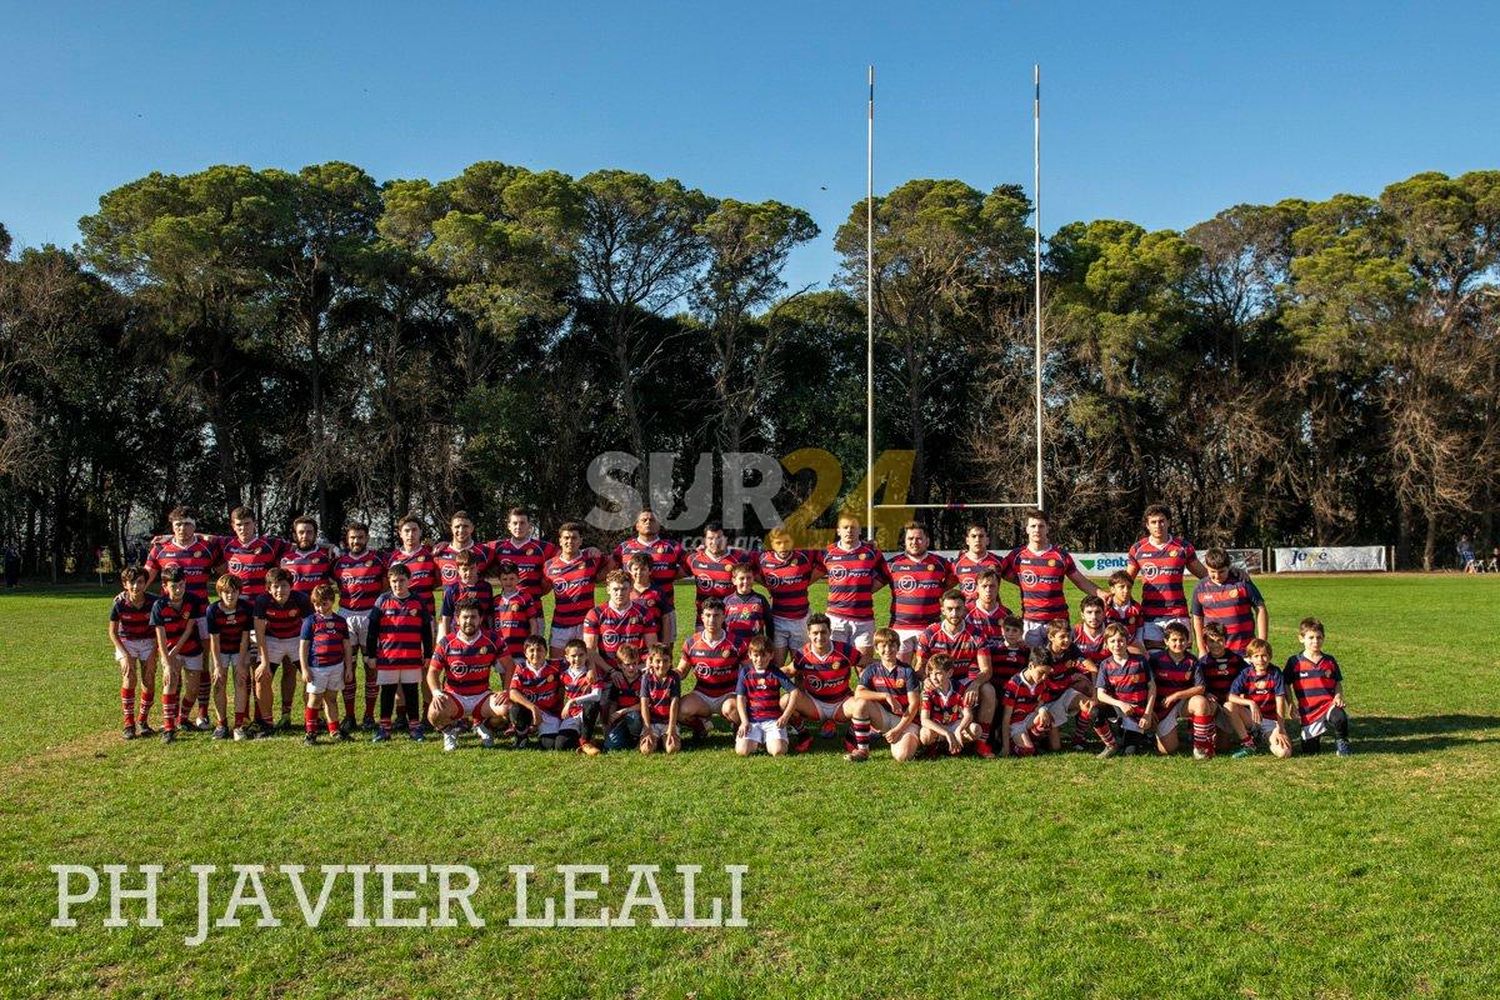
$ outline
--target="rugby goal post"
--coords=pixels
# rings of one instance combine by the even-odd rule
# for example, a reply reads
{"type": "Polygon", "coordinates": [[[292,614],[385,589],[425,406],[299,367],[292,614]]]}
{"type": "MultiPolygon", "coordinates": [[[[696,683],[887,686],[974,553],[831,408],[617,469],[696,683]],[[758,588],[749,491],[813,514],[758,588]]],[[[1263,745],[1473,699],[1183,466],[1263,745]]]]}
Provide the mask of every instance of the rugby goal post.
{"type": "Polygon", "coordinates": [[[1033,135],[1034,173],[1034,355],[1035,459],[1035,495],[1031,500],[1006,502],[952,502],[936,504],[875,504],[874,387],[874,266],[873,243],[873,159],[874,65],[868,67],[867,149],[867,272],[866,309],[867,315],[866,510],[865,525],[871,539],[875,538],[875,511],[892,509],[933,509],[942,510],[1044,508],[1042,419],[1043,415],[1042,383],[1043,379],[1040,186],[1040,85],[1039,64],[1034,64],[1033,135]]]}

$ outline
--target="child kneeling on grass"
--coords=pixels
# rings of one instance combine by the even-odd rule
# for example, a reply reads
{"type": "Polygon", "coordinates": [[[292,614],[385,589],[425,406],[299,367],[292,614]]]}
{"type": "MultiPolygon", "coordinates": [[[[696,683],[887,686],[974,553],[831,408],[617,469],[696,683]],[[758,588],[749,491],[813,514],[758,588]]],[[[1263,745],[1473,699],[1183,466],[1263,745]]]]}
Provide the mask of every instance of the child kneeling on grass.
{"type": "Polygon", "coordinates": [[[786,727],[795,713],[797,702],[793,694],[795,689],[792,680],[780,670],[772,669],[773,649],[771,641],[763,635],[755,635],[747,646],[749,663],[741,669],[736,688],[737,709],[740,722],[737,732],[736,751],[741,756],[751,755],[762,744],[772,757],[787,753],[786,727]]]}
{"type": "Polygon", "coordinates": [[[670,646],[656,642],[647,649],[646,668],[640,679],[639,698],[643,721],[639,747],[640,753],[648,755],[659,749],[668,754],[676,753],[681,746],[678,724],[681,698],[680,677],[671,669],[670,646]]]}
{"type": "Polygon", "coordinates": [[[1308,616],[1299,623],[1299,638],[1303,647],[1302,653],[1289,658],[1283,671],[1290,694],[1296,700],[1301,728],[1299,752],[1312,755],[1320,752],[1322,734],[1332,732],[1335,738],[1335,748],[1338,756],[1348,756],[1352,753],[1348,733],[1348,719],[1343,693],[1341,672],[1337,661],[1322,649],[1325,633],[1322,621],[1308,616]]]}
{"type": "Polygon", "coordinates": [[[919,684],[912,668],[898,659],[902,639],[891,628],[881,628],[874,631],[873,644],[877,659],[861,672],[854,696],[856,702],[850,727],[855,747],[845,756],[851,763],[869,760],[869,743],[873,731],[878,731],[890,747],[892,758],[898,761],[910,760],[918,751],[920,726],[918,714],[921,702],[919,684]]]}
{"type": "MultiPolygon", "coordinates": [[[[1272,651],[1268,642],[1259,638],[1250,640],[1246,650],[1250,661],[1232,683],[1228,700],[1230,706],[1242,716],[1242,723],[1250,734],[1258,733],[1266,738],[1270,752],[1282,759],[1291,755],[1292,749],[1284,728],[1284,719],[1289,713],[1289,704],[1283,673],[1272,665],[1272,651]]],[[[1255,750],[1252,735],[1251,754],[1255,750]]]]}
{"type": "Polygon", "coordinates": [[[633,645],[622,645],[615,651],[616,663],[609,677],[609,690],[605,714],[605,750],[615,751],[639,744],[643,734],[644,721],[641,713],[640,690],[642,676],[639,649],[633,645]]]}
{"type": "Polygon", "coordinates": [[[931,756],[936,756],[941,749],[946,749],[951,756],[961,753],[965,744],[976,744],[980,734],[980,725],[975,721],[973,709],[966,704],[963,690],[956,688],[953,683],[950,658],[945,654],[932,655],[926,662],[920,715],[921,721],[921,742],[931,756]]]}
{"type": "Polygon", "coordinates": [[[1038,751],[1037,741],[1045,736],[1048,740],[1050,749],[1055,752],[1061,749],[1061,736],[1046,705],[1051,658],[1047,649],[1033,646],[1027,666],[1007,681],[1002,698],[1001,729],[1001,756],[1033,757],[1038,751]]]}
{"type": "Polygon", "coordinates": [[[1146,659],[1129,651],[1126,629],[1118,623],[1112,623],[1105,629],[1105,645],[1111,656],[1100,663],[1096,683],[1096,731],[1105,744],[1098,756],[1103,759],[1114,756],[1121,747],[1112,731],[1111,724],[1118,721],[1123,731],[1125,755],[1131,755],[1143,752],[1149,747],[1148,734],[1155,730],[1156,686],[1146,659]]]}

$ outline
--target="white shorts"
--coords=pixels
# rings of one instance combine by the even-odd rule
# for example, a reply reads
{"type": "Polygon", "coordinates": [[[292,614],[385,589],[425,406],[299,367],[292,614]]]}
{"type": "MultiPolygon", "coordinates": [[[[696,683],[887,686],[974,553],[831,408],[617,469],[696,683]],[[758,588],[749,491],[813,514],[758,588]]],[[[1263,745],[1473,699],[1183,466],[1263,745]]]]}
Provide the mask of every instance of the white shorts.
{"type": "Polygon", "coordinates": [[[800,649],[807,643],[807,623],[808,615],[797,618],[772,617],[771,622],[773,650],[789,649],[795,651],[800,649]]]}
{"type": "Polygon", "coordinates": [[[1022,619],[1023,644],[1034,648],[1046,645],[1046,638],[1049,622],[1030,619],[1022,619]]]}
{"type": "Polygon", "coordinates": [[[876,627],[874,619],[853,619],[829,614],[832,636],[835,642],[846,642],[861,650],[872,649],[874,632],[876,627]]]}
{"type": "Polygon", "coordinates": [[[539,736],[554,735],[561,730],[561,721],[559,717],[543,711],[538,710],[534,715],[540,719],[534,718],[533,722],[539,736]]]}
{"type": "Polygon", "coordinates": [[[127,639],[121,638],[120,642],[126,651],[123,655],[117,647],[115,651],[115,657],[117,661],[123,663],[126,655],[143,663],[150,662],[157,652],[157,642],[153,639],[127,639]]]}
{"type": "Polygon", "coordinates": [[[181,656],[180,659],[184,670],[191,672],[202,672],[204,663],[204,657],[201,653],[191,656],[181,656]]]}
{"type": "Polygon", "coordinates": [[[1190,638],[1192,634],[1191,624],[1186,617],[1173,616],[1167,617],[1146,618],[1142,624],[1138,638],[1141,642],[1164,643],[1165,627],[1170,624],[1177,623],[1187,628],[1190,638]]]}
{"type": "Polygon", "coordinates": [[[897,655],[904,662],[910,662],[919,640],[925,631],[922,627],[914,629],[901,627],[892,627],[900,639],[900,648],[897,655]]]}
{"type": "Polygon", "coordinates": [[[1300,734],[1300,738],[1305,740],[1317,738],[1326,732],[1328,727],[1326,712],[1323,717],[1314,722],[1308,723],[1301,726],[1300,734]]]}
{"type": "Polygon", "coordinates": [[[234,672],[236,663],[239,658],[239,654],[235,653],[220,653],[217,658],[219,667],[223,669],[226,673],[232,675],[234,672]]]}
{"type": "Polygon", "coordinates": [[[1185,701],[1178,701],[1163,713],[1159,714],[1156,729],[1158,733],[1168,732],[1174,729],[1185,705],[1185,701]]]}
{"type": "Polygon", "coordinates": [[[582,638],[583,627],[581,624],[573,627],[551,627],[549,643],[551,647],[561,649],[570,641],[582,638]]]}
{"type": "Polygon", "coordinates": [[[786,738],[784,729],[774,721],[750,722],[747,734],[739,738],[754,743],[765,744],[774,741],[785,742],[786,738]]]}
{"type": "Polygon", "coordinates": [[[651,733],[659,739],[664,739],[667,734],[669,726],[668,723],[652,723],[650,726],[651,733]]]}
{"type": "Polygon", "coordinates": [[[305,685],[306,693],[310,695],[324,693],[342,693],[343,687],[344,666],[340,664],[335,666],[321,667],[314,667],[310,669],[311,680],[305,685]]]}
{"type": "Polygon", "coordinates": [[[1070,710],[1080,696],[1080,692],[1074,688],[1069,688],[1051,702],[1045,703],[1042,709],[1048,712],[1054,726],[1062,726],[1070,714],[1070,710]]]}
{"type": "Polygon", "coordinates": [[[294,666],[300,662],[300,638],[294,638],[284,639],[267,636],[265,642],[264,659],[274,666],[279,665],[285,660],[290,660],[294,666]]]}
{"type": "MultiPolygon", "coordinates": [[[[883,705],[873,705],[871,723],[874,730],[884,738],[884,733],[901,722],[902,716],[895,713],[883,705]]],[[[918,720],[903,725],[902,731],[897,734],[896,740],[898,741],[908,735],[914,736],[918,734],[920,727],[918,720]]]]}
{"type": "MultiPolygon", "coordinates": [[[[934,722],[931,724],[934,725],[948,734],[957,737],[961,736],[961,723],[957,721],[946,725],[934,722]]],[[[924,732],[927,731],[924,725],[924,732]]]]}
{"type": "Polygon", "coordinates": [[[1037,708],[1017,722],[1013,721],[1010,727],[1010,737],[1013,742],[1018,740],[1028,730],[1033,726],[1045,708],[1037,708]]]}
{"type": "Polygon", "coordinates": [[[1121,726],[1124,731],[1135,733],[1143,733],[1140,719],[1136,716],[1129,714],[1116,708],[1116,711],[1121,721],[1121,726]]]}
{"type": "Polygon", "coordinates": [[[349,641],[355,650],[362,649],[366,642],[370,611],[347,611],[340,609],[337,613],[346,621],[349,631],[349,641]]]}
{"type": "Polygon", "coordinates": [[[822,722],[833,721],[847,699],[842,699],[831,702],[823,701],[808,694],[806,700],[816,708],[818,720],[822,722]]]}
{"type": "Polygon", "coordinates": [[[410,668],[377,668],[377,685],[414,684],[421,684],[423,670],[414,666],[410,668]]]}
{"type": "Polygon", "coordinates": [[[472,695],[463,695],[450,691],[443,692],[455,700],[459,704],[461,711],[460,718],[466,718],[473,715],[480,704],[490,699],[492,692],[488,691],[472,695]]]}

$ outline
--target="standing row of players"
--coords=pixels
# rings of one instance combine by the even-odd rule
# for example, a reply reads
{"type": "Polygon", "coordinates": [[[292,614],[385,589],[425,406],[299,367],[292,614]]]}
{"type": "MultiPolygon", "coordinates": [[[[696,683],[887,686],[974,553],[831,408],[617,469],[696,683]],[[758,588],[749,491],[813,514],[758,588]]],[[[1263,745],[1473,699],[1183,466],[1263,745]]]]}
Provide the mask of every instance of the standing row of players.
{"type": "MultiPolygon", "coordinates": [[[[1138,658],[1156,682],[1159,658],[1185,659],[1190,621],[1201,653],[1234,658],[1265,638],[1268,616],[1254,584],[1231,570],[1224,552],[1211,549],[1200,564],[1192,546],[1171,534],[1169,513],[1156,506],[1146,512],[1147,535],[1131,548],[1129,567],[1098,589],[1048,537],[1048,519],[1035,510],[1024,521],[1028,541],[1002,557],[990,552],[984,527],[971,526],[965,551],[951,563],[931,551],[922,525],[906,525],[903,552],[887,561],[848,514],[839,520],[837,540],[822,552],[794,549],[786,531],[773,530],[766,553],[732,550],[718,525],[707,526],[703,547],[691,553],[662,536],[654,512],[641,511],[634,534],[608,555],[582,546],[582,526],[565,524],[557,546],[534,539],[525,511],[511,511],[508,537],[489,544],[474,540],[472,521],[460,511],[450,519],[451,541],[428,546],[416,518],[402,519],[400,547],[385,554],[368,549],[368,528],[350,524],[341,556],[318,545],[315,521],[298,518],[292,544],[261,536],[248,509],[233,512],[234,536],[199,536],[191,511],[173,511],[171,536],[155,543],[145,570],[130,570],[111,615],[128,737],[147,724],[158,654],[165,668],[164,739],[174,739],[179,706],[199,705],[198,727],[227,739],[225,688],[234,677],[236,739],[271,730],[272,679],[282,667],[282,722],[288,727],[298,672],[309,695],[303,722],[314,740],[321,712],[330,730],[347,738],[355,712],[354,661],[362,655],[366,673],[364,723],[379,741],[400,725],[400,709],[426,700],[429,721],[452,725],[444,648],[470,637],[457,621],[460,604],[475,603],[477,634],[495,646],[503,687],[488,719],[529,711],[535,723],[513,727],[519,740],[557,735],[546,706],[529,710],[515,682],[535,649],[543,667],[575,652],[581,669],[612,691],[635,684],[621,669],[621,650],[663,647],[670,662],[676,627],[671,588],[685,574],[694,580],[702,628],[685,643],[674,675],[697,684],[682,700],[682,719],[697,730],[715,713],[771,749],[788,744],[788,733],[756,730],[731,692],[754,661],[750,644],[759,636],[778,677],[795,682],[776,697],[780,729],[801,718],[829,728],[848,721],[851,757],[862,760],[858,697],[844,695],[829,670],[829,688],[808,667],[842,650],[844,683],[884,663],[874,628],[873,595],[891,586],[892,659],[925,685],[935,682],[931,664],[943,656],[958,715],[945,725],[987,756],[995,748],[1025,752],[1031,729],[1057,740],[1058,715],[1075,717],[1075,745],[1090,726],[1098,736],[1120,727],[1134,750],[1133,731],[1156,731],[1163,747],[1177,742],[1155,710],[1155,694],[1130,710],[1111,703],[1109,625],[1125,639],[1125,663],[1138,658]],[[1048,718],[1015,735],[997,719],[997,706],[1016,714],[1011,681],[1027,673],[1028,647],[1047,660],[1048,718]],[[826,645],[809,625],[808,587],[821,576],[829,581],[826,645]],[[998,601],[1001,576],[1018,584],[1023,614],[1017,618],[998,601]],[[1065,579],[1087,592],[1078,627],[1069,626],[1065,579]],[[556,596],[549,644],[542,635],[541,594],[556,596]],[[206,607],[207,580],[220,568],[219,601],[206,607]],[[1182,584],[1188,570],[1201,578],[1189,607],[1182,584]],[[594,585],[607,573],[609,600],[594,605],[594,585]],[[152,603],[145,590],[158,575],[168,592],[152,603]],[[1142,579],[1142,603],[1130,598],[1135,578],[1142,579]],[[207,720],[210,696],[219,719],[216,728],[207,720]],[[499,594],[485,578],[486,570],[498,576],[499,594]],[[257,726],[247,729],[252,696],[257,726]],[[335,723],[341,695],[345,721],[335,723]]],[[[1210,698],[1220,725],[1244,741],[1247,726],[1267,715],[1259,707],[1230,711],[1230,693],[1201,684],[1163,684],[1162,708],[1210,698]]],[[[1297,697],[1309,750],[1324,714],[1342,719],[1340,679],[1333,658],[1305,654],[1287,664],[1318,669],[1335,689],[1330,705],[1297,697]]],[[[421,713],[409,711],[405,728],[421,739],[421,713]]],[[[660,739],[667,750],[676,743],[676,719],[660,739]]],[[[792,728],[791,745],[809,745],[811,734],[792,728]]],[[[576,745],[594,750],[589,726],[576,745]]],[[[465,713],[486,733],[478,708],[465,713]]],[[[879,704],[892,711],[896,699],[886,692],[879,704]]],[[[1213,753],[1199,737],[1194,752],[1213,753]]]]}

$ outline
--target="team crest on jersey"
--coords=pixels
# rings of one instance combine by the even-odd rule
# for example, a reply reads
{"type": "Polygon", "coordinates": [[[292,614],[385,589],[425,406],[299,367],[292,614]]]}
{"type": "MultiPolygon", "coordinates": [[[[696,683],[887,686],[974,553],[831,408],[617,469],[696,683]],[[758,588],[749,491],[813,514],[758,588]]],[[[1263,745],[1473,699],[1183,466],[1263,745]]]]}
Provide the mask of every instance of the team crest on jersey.
{"type": "Polygon", "coordinates": [[[1175,548],[1170,548],[1167,553],[1170,558],[1177,558],[1179,554],[1178,550],[1175,548]]]}
{"type": "Polygon", "coordinates": [[[910,575],[903,575],[896,578],[897,590],[903,594],[909,594],[917,591],[918,583],[915,577],[910,575]]]}
{"type": "Polygon", "coordinates": [[[1049,567],[1054,567],[1058,565],[1058,561],[1049,558],[1045,564],[1049,567]]]}

